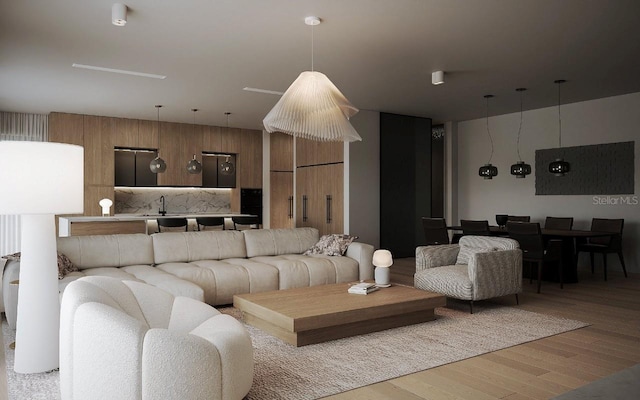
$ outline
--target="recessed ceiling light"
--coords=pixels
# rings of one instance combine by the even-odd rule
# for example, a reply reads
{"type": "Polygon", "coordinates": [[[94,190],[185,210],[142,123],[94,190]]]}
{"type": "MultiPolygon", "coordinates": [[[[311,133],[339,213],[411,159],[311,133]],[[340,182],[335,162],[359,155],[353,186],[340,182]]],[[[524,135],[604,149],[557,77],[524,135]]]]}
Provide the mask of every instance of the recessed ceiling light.
{"type": "Polygon", "coordinates": [[[285,93],[283,92],[282,92],[271,90],[262,89],[249,87],[244,87],[243,90],[248,91],[261,93],[278,95],[282,95],[285,93]]]}
{"type": "Polygon", "coordinates": [[[158,79],[164,79],[167,77],[164,75],[160,75],[140,72],[132,71],[117,69],[95,66],[74,63],[72,67],[84,69],[94,70],[103,72],[107,72],[139,76],[158,79]]]}

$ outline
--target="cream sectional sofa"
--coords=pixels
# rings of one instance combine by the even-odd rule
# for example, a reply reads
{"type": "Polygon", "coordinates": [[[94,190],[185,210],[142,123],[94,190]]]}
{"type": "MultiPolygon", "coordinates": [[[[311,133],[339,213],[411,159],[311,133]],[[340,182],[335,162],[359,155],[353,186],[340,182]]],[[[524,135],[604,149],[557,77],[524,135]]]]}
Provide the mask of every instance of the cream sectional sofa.
{"type": "MultiPolygon", "coordinates": [[[[234,294],[239,294],[369,279],[373,278],[372,254],[373,246],[355,241],[349,245],[345,256],[302,255],[319,240],[318,230],[313,228],[295,228],[290,229],[261,229],[234,231],[171,232],[151,235],[136,234],[81,236],[58,238],[58,251],[66,255],[80,270],[69,274],[59,281],[61,295],[69,283],[83,276],[109,276],[124,280],[144,282],[163,289],[176,296],[183,296],[203,301],[211,305],[232,304],[234,294]]],[[[10,284],[19,277],[19,261],[10,261],[5,265],[2,287],[5,313],[10,326],[15,328],[18,291],[18,286],[10,284]]]]}

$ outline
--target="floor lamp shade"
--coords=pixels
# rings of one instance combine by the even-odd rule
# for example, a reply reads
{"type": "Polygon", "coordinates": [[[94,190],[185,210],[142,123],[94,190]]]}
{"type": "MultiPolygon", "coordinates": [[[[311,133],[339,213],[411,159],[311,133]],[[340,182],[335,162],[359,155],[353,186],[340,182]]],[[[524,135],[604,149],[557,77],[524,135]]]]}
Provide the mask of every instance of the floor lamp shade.
{"type": "Polygon", "coordinates": [[[297,137],[319,141],[343,141],[350,142],[362,140],[348,119],[359,111],[346,98],[332,82],[323,73],[315,71],[303,71],[291,85],[264,119],[263,123],[267,133],[282,132],[297,137]]]}
{"type": "Polygon", "coordinates": [[[59,308],[58,275],[56,249],[55,214],[83,213],[84,161],[84,150],[81,146],[43,142],[22,142],[1,141],[0,146],[0,185],[12,193],[0,198],[0,214],[21,214],[21,260],[16,330],[16,341],[14,370],[19,373],[33,373],[49,371],[59,367],[59,308]]]}

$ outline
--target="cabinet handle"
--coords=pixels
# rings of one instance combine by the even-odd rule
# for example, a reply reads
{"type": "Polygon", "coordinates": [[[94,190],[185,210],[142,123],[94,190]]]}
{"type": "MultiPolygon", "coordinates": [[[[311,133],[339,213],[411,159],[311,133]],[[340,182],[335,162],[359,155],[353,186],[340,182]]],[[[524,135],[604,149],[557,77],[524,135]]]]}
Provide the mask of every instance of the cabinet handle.
{"type": "Polygon", "coordinates": [[[302,197],[303,202],[302,206],[303,210],[303,222],[306,222],[307,220],[307,197],[308,196],[304,195],[302,197]]]}
{"type": "Polygon", "coordinates": [[[332,221],[332,196],[330,195],[326,195],[326,220],[327,224],[330,224],[332,221]]]}
{"type": "Polygon", "coordinates": [[[293,218],[293,196],[289,196],[288,199],[288,204],[289,208],[288,213],[288,218],[291,219],[293,218]]]}

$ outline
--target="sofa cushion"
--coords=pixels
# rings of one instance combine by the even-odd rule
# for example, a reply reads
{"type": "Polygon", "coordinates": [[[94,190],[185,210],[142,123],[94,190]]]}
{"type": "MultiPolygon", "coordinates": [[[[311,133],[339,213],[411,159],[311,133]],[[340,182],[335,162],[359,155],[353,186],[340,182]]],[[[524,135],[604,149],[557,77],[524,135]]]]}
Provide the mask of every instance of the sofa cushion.
{"type": "Polygon", "coordinates": [[[468,273],[468,267],[465,265],[453,265],[431,268],[417,272],[414,276],[414,285],[416,288],[442,294],[449,297],[468,300],[473,299],[473,286],[468,273]]]}
{"type": "Polygon", "coordinates": [[[301,254],[313,246],[318,241],[319,235],[318,230],[314,228],[295,228],[291,229],[259,229],[247,230],[241,231],[244,235],[246,246],[247,257],[270,256],[274,256],[286,254],[301,254]]]}
{"type": "Polygon", "coordinates": [[[200,260],[220,260],[228,258],[242,258],[247,256],[244,237],[241,231],[202,231],[200,232],[178,232],[158,233],[152,235],[154,258],[156,264],[178,262],[190,262],[200,260]]]}
{"type": "Polygon", "coordinates": [[[145,234],[119,234],[117,235],[103,235],[58,237],[57,242],[57,250],[66,255],[79,270],[92,268],[107,267],[117,267],[140,264],[154,264],[152,238],[145,234]]]}

